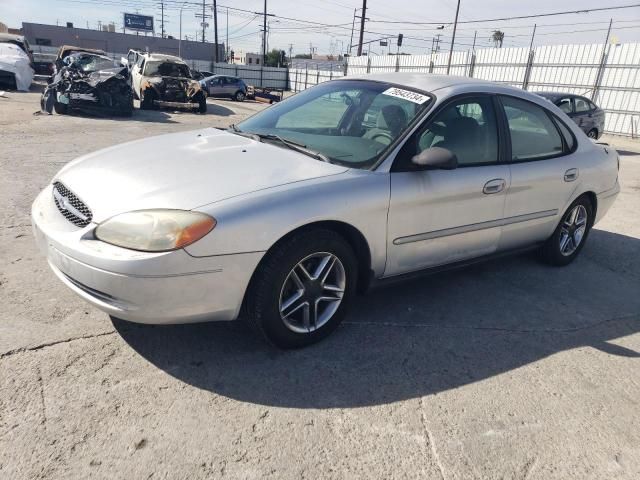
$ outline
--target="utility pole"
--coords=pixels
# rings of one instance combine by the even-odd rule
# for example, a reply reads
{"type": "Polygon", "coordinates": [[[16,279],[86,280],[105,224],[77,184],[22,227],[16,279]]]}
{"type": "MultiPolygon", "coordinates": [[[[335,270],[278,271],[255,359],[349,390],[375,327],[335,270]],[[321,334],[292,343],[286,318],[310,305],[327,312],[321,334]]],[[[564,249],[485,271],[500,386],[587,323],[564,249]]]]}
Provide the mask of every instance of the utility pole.
{"type": "Polygon", "coordinates": [[[451,45],[448,59],[447,72],[447,76],[450,72],[450,70],[451,64],[453,51],[456,33],[457,27],[458,17],[460,5],[460,0],[458,0],[457,5],[454,23],[454,27],[452,37],[451,45]]]}
{"type": "Polygon", "coordinates": [[[532,50],[535,36],[537,24],[534,24],[533,31],[530,43],[530,51],[532,50]]]}
{"type": "Polygon", "coordinates": [[[477,34],[477,29],[474,33],[474,37],[472,50],[475,54],[475,49],[477,34]]]}
{"type": "Polygon", "coordinates": [[[205,41],[205,24],[206,26],[205,17],[205,0],[202,0],[202,35],[201,40],[203,44],[205,41]]]}
{"type": "Polygon", "coordinates": [[[366,6],[367,0],[363,0],[363,4],[362,11],[360,29],[359,39],[358,52],[358,56],[362,56],[362,50],[364,31],[366,12],[366,6]]]}
{"type": "Polygon", "coordinates": [[[164,16],[164,1],[162,0],[160,1],[161,7],[161,38],[164,38],[165,36],[164,16]]]}
{"type": "Polygon", "coordinates": [[[598,92],[607,56],[607,46],[609,42],[613,19],[611,17],[606,37],[603,47],[601,59],[596,77],[596,81],[592,92],[591,99],[595,102],[598,92]]]}
{"type": "Polygon", "coordinates": [[[229,28],[228,23],[228,16],[229,10],[227,6],[226,13],[226,58],[227,64],[229,61],[230,51],[229,44],[229,40],[228,36],[229,32],[228,33],[229,28]]]}
{"type": "Polygon", "coordinates": [[[351,54],[352,47],[355,22],[357,9],[355,8],[354,7],[354,11],[352,23],[352,27],[350,40],[349,49],[349,57],[351,54]]]}
{"type": "Polygon", "coordinates": [[[264,4],[263,25],[263,29],[262,50],[262,54],[263,60],[262,62],[263,66],[265,65],[266,61],[266,45],[267,23],[267,0],[264,0],[264,4]]]}
{"type": "Polygon", "coordinates": [[[440,44],[442,34],[437,34],[436,36],[432,38],[432,53],[438,53],[440,49],[439,42],[440,44]]]}
{"type": "Polygon", "coordinates": [[[217,5],[216,0],[213,0],[213,9],[214,31],[214,38],[215,46],[214,59],[215,63],[219,63],[219,55],[218,38],[217,15],[217,5]]]}

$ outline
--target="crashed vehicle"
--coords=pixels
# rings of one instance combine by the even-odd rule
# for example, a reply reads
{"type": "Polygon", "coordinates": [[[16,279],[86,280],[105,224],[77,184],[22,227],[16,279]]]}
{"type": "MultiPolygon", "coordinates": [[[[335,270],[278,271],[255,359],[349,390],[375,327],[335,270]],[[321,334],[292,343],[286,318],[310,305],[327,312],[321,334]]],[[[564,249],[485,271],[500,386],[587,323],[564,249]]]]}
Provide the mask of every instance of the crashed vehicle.
{"type": "Polygon", "coordinates": [[[54,61],[54,65],[53,74],[50,80],[53,80],[53,78],[58,71],[66,66],[65,59],[69,56],[73,54],[84,53],[97,55],[105,57],[107,56],[106,52],[102,50],[85,48],[67,45],[64,45],[59,48],[54,61]]]}
{"type": "Polygon", "coordinates": [[[0,89],[28,91],[32,82],[34,75],[34,71],[29,57],[18,45],[11,43],[0,43],[0,89]]]}
{"type": "Polygon", "coordinates": [[[198,81],[194,79],[188,65],[179,58],[171,55],[143,53],[135,52],[136,60],[134,65],[130,65],[130,69],[134,96],[140,100],[140,109],[155,109],[160,107],[181,108],[189,108],[201,113],[207,113],[206,95],[198,81]]]}
{"type": "Polygon", "coordinates": [[[41,100],[41,109],[49,114],[54,110],[59,114],[64,114],[74,109],[94,114],[110,114],[126,116],[132,115],[133,109],[133,100],[129,72],[125,66],[115,67],[113,60],[106,56],[84,52],[74,52],[64,57],[62,68],[57,69],[50,84],[45,88],[41,100]]]}

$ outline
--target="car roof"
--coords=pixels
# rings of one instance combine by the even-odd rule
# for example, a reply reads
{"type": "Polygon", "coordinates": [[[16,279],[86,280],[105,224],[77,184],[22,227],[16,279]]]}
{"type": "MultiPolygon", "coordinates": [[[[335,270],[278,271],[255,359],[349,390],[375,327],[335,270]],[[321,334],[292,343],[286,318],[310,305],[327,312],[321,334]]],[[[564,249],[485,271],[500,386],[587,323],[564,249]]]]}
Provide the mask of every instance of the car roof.
{"type": "Polygon", "coordinates": [[[5,33],[0,33],[0,42],[15,41],[25,42],[23,41],[25,40],[24,36],[15,34],[5,33]]]}
{"type": "Polygon", "coordinates": [[[187,64],[179,57],[175,56],[166,54],[152,53],[143,53],[143,55],[147,57],[150,60],[162,60],[176,63],[185,64],[187,64]]]}
{"type": "Polygon", "coordinates": [[[402,85],[429,92],[449,87],[465,86],[469,85],[486,86],[495,86],[495,83],[483,80],[468,77],[426,73],[393,72],[389,73],[360,74],[350,75],[345,78],[350,79],[362,79],[385,82],[402,85]]]}

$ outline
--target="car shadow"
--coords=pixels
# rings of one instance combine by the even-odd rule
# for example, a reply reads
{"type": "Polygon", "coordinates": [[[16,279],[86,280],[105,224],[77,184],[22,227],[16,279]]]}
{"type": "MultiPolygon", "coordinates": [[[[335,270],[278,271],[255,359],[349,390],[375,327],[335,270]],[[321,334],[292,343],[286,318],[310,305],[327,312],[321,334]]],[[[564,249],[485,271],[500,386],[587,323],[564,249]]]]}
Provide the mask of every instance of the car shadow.
{"type": "Polygon", "coordinates": [[[624,156],[640,156],[640,152],[625,150],[616,149],[619,155],[624,156]]]}
{"type": "Polygon", "coordinates": [[[249,333],[242,322],[168,326],[144,326],[113,319],[115,328],[132,348],[158,368],[193,386],[238,400],[265,405],[298,408],[341,408],[384,404],[442,392],[500,375],[558,353],[577,348],[594,348],[602,355],[615,355],[640,361],[640,353],[618,344],[614,340],[640,331],[640,260],[630,265],[625,259],[640,253],[640,240],[594,229],[579,259],[565,269],[541,265],[531,254],[481,264],[468,268],[411,280],[358,298],[345,322],[333,335],[321,343],[297,351],[280,351],[268,346],[249,333]]]}
{"type": "MultiPolygon", "coordinates": [[[[222,105],[208,101],[207,108],[207,115],[225,116],[229,116],[236,115],[235,111],[222,105]]],[[[214,100],[217,102],[219,99],[214,100]]]]}

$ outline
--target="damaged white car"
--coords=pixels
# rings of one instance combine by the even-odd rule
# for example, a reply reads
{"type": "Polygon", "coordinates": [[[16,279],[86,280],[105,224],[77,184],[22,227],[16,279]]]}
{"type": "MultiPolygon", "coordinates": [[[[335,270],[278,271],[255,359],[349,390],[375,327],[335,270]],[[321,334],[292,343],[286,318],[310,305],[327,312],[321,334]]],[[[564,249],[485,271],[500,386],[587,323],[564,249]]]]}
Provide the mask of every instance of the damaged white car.
{"type": "Polygon", "coordinates": [[[4,88],[14,90],[28,91],[33,80],[34,74],[30,59],[26,53],[17,45],[10,43],[0,43],[0,88],[4,88]]]}

